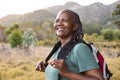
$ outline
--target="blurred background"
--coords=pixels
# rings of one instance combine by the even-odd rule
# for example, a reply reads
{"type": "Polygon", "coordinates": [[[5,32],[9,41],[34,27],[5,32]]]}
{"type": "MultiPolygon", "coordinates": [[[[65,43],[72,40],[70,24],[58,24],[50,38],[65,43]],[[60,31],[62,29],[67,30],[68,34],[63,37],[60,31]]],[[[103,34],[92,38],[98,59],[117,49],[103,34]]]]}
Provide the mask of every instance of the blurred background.
{"type": "Polygon", "coordinates": [[[44,73],[39,72],[35,71],[35,67],[38,61],[40,60],[44,60],[45,58],[49,53],[53,46],[56,42],[56,36],[54,32],[53,27],[54,20],[58,12],[62,9],[70,9],[74,11],[79,14],[83,26],[84,36],[84,40],[88,42],[93,42],[105,58],[105,60],[107,63],[110,70],[113,74],[111,80],[120,80],[120,27],[120,0],[108,0],[108,2],[104,0],[91,0],[89,3],[88,0],[76,0],[72,1],[66,0],[60,0],[61,2],[53,0],[51,1],[43,0],[45,1],[37,0],[4,0],[0,0],[0,80],[45,80],[45,76],[44,73]]]}

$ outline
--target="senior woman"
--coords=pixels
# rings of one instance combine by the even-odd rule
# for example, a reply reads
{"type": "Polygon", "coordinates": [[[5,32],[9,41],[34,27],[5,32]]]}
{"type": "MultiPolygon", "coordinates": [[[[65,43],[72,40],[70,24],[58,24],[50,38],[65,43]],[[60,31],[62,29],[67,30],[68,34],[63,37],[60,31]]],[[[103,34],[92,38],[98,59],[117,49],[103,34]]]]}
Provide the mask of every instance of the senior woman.
{"type": "Polygon", "coordinates": [[[46,80],[104,80],[101,72],[99,66],[95,60],[95,59],[91,51],[88,47],[88,46],[83,43],[82,44],[83,38],[83,34],[82,25],[79,17],[78,14],[71,10],[66,9],[62,10],[58,13],[54,23],[54,26],[55,32],[59,40],[58,41],[55,45],[53,49],[50,53],[51,54],[53,54],[51,58],[53,60],[46,66],[45,67],[46,63],[45,61],[40,61],[37,65],[36,70],[40,71],[45,72],[46,78],[46,80]],[[67,54],[67,55],[64,54],[68,53],[67,54]],[[80,42],[81,40],[81,44],[80,42]]]}

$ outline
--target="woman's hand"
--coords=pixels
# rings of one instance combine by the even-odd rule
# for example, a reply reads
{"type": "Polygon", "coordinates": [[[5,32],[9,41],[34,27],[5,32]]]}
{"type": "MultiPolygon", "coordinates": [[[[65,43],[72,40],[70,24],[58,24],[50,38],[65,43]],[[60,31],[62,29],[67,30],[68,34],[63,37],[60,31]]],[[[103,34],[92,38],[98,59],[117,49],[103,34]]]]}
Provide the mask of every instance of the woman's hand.
{"type": "Polygon", "coordinates": [[[36,68],[37,71],[45,72],[45,62],[41,61],[37,63],[36,68]]]}
{"type": "Polygon", "coordinates": [[[59,60],[56,59],[50,62],[50,63],[53,67],[58,69],[59,70],[61,75],[64,76],[71,71],[68,70],[68,69],[64,59],[57,59],[59,60]]]}
{"type": "Polygon", "coordinates": [[[55,68],[59,70],[61,75],[66,77],[70,79],[71,80],[104,80],[101,73],[99,68],[87,71],[83,73],[76,73],[69,71],[65,62],[65,60],[61,59],[57,60],[57,59],[54,60],[49,63],[55,68]]]}

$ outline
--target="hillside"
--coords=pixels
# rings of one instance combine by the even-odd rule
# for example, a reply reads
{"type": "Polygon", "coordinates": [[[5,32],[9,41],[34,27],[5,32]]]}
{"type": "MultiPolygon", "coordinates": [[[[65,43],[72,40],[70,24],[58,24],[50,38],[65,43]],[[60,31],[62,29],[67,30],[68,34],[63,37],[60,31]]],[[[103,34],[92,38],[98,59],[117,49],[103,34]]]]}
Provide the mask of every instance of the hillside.
{"type": "Polygon", "coordinates": [[[11,24],[16,22],[17,23],[29,22],[27,23],[32,22],[38,22],[44,19],[53,19],[55,16],[46,10],[44,10],[40,9],[42,10],[37,10],[31,13],[27,13],[23,15],[14,14],[8,15],[0,19],[0,24],[6,26],[10,25],[11,24]]]}
{"type": "Polygon", "coordinates": [[[6,26],[7,26],[15,22],[19,23],[28,22],[38,22],[38,23],[44,19],[51,19],[55,18],[55,17],[59,10],[67,8],[68,9],[70,9],[78,13],[82,21],[86,23],[98,23],[102,25],[104,25],[108,23],[109,21],[109,23],[112,21],[110,21],[112,17],[111,16],[113,15],[111,15],[116,6],[116,3],[117,5],[120,1],[118,1],[114,3],[109,5],[105,5],[101,3],[97,3],[99,2],[86,6],[82,6],[77,3],[73,2],[68,2],[64,5],[57,5],[50,7],[49,7],[45,9],[36,10],[33,12],[24,14],[24,15],[15,14],[11,14],[4,17],[0,19],[0,24],[6,26]]]}

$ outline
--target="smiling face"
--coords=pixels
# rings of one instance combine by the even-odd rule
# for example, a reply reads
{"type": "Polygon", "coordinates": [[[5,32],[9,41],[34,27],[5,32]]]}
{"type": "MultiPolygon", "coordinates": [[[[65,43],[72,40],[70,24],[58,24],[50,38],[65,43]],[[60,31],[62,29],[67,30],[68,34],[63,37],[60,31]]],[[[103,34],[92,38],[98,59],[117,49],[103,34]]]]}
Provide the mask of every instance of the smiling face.
{"type": "Polygon", "coordinates": [[[72,37],[72,35],[73,35],[76,28],[76,24],[75,23],[73,14],[68,11],[63,11],[61,12],[57,15],[57,16],[55,20],[54,27],[55,31],[57,36],[62,39],[66,39],[72,37]]]}

